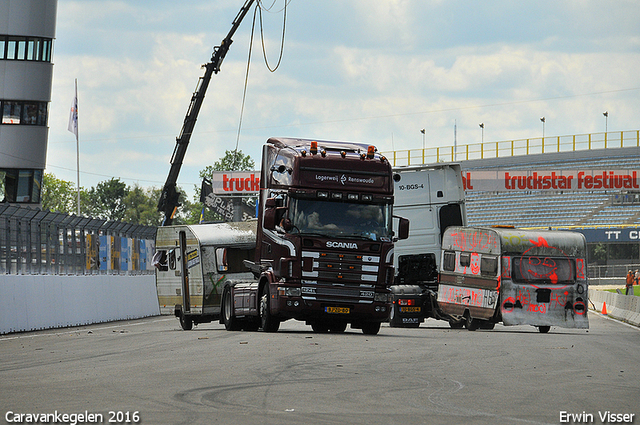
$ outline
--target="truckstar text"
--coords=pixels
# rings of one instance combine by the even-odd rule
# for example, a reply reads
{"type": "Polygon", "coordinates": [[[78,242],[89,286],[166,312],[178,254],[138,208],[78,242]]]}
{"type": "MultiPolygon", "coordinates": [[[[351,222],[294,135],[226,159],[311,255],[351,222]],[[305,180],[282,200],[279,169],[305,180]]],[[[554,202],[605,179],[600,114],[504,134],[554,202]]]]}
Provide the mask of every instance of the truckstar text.
{"type": "Polygon", "coordinates": [[[613,170],[608,169],[592,170],[581,169],[565,170],[547,170],[542,168],[529,170],[494,170],[490,171],[480,170],[466,171],[462,173],[463,186],[465,191],[527,191],[531,190],[544,191],[556,191],[560,190],[585,191],[630,190],[638,191],[640,187],[640,169],[625,170],[621,169],[613,170]]]}
{"type": "Polygon", "coordinates": [[[248,177],[230,177],[226,175],[228,174],[223,174],[223,191],[240,192],[259,192],[260,186],[260,179],[253,174],[248,177]]]}
{"type": "Polygon", "coordinates": [[[581,171],[576,176],[572,175],[564,176],[551,171],[551,175],[535,172],[531,175],[525,176],[519,175],[513,176],[509,172],[505,172],[504,183],[506,190],[541,190],[558,189],[562,190],[581,189],[640,189],[640,186],[637,179],[637,171],[624,175],[619,175],[612,172],[603,171],[601,174],[591,175],[581,171]]]}

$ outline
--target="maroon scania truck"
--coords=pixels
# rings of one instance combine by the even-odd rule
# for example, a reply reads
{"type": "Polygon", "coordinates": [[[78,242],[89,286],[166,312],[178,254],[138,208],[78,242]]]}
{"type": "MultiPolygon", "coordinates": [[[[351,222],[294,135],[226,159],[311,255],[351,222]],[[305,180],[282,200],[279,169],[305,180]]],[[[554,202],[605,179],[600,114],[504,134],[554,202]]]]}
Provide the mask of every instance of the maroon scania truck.
{"type": "Polygon", "coordinates": [[[393,230],[393,186],[391,165],[374,147],[359,143],[320,141],[271,137],[263,147],[255,256],[254,262],[245,260],[245,264],[253,273],[255,281],[229,281],[223,290],[220,320],[228,330],[261,328],[269,333],[277,331],[281,322],[290,319],[305,321],[316,332],[343,332],[348,325],[367,334],[378,334],[381,322],[388,319],[391,297],[389,288],[394,279],[393,256],[393,241],[408,237],[409,221],[399,217],[396,236],[393,230]]]}

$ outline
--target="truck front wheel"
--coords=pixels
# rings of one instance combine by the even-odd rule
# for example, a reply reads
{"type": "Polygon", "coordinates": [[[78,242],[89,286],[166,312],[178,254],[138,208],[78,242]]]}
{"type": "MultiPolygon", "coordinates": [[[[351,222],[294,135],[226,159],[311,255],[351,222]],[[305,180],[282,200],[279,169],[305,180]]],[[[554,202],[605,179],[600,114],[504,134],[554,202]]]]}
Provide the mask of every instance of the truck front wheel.
{"type": "Polygon", "coordinates": [[[225,288],[223,295],[222,307],[221,309],[222,311],[224,324],[227,331],[237,331],[242,328],[233,314],[233,301],[231,291],[229,288],[225,288]]]}
{"type": "Polygon", "coordinates": [[[270,307],[269,303],[270,299],[268,284],[265,288],[260,301],[260,312],[261,326],[264,332],[275,332],[279,329],[280,321],[275,318],[271,315],[270,307]]]}
{"type": "Polygon", "coordinates": [[[381,323],[379,322],[367,322],[362,325],[362,330],[363,334],[368,335],[377,335],[380,329],[381,323]]]}

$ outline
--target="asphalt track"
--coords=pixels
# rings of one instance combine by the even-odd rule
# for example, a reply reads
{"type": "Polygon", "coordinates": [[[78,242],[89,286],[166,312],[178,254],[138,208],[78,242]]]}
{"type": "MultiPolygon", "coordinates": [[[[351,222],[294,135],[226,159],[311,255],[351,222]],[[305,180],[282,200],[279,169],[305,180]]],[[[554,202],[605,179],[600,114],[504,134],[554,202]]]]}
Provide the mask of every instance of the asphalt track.
{"type": "Polygon", "coordinates": [[[451,330],[445,322],[430,320],[417,329],[395,329],[384,324],[378,336],[368,336],[349,328],[342,334],[317,334],[300,322],[285,322],[278,333],[248,332],[227,332],[219,323],[201,325],[188,332],[180,330],[177,319],[167,316],[67,329],[0,336],[0,410],[4,423],[29,423],[27,414],[46,414],[58,423],[127,423],[164,424],[516,424],[603,423],[599,415],[615,414],[612,418],[640,423],[640,330],[590,312],[590,330],[552,328],[549,334],[539,334],[533,326],[497,327],[493,330],[451,330]],[[584,421],[565,421],[572,415],[583,414],[584,421]]]}

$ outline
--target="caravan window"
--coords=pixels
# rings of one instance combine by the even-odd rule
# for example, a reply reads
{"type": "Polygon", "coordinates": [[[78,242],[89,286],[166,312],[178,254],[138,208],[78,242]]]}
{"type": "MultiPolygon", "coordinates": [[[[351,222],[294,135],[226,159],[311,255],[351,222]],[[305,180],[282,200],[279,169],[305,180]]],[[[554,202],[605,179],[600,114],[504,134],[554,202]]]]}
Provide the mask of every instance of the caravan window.
{"type": "Polygon", "coordinates": [[[454,271],[455,269],[455,264],[456,256],[455,252],[451,251],[446,251],[444,252],[443,261],[443,269],[447,271],[454,271]]]}
{"type": "Polygon", "coordinates": [[[498,261],[497,257],[493,256],[487,256],[483,255],[481,259],[481,275],[486,276],[495,276],[497,273],[497,269],[498,261]]]}
{"type": "Polygon", "coordinates": [[[574,260],[567,258],[559,258],[530,256],[532,257],[513,257],[512,279],[518,283],[545,283],[549,284],[568,283],[575,283],[575,267],[574,260]]]}
{"type": "Polygon", "coordinates": [[[247,249],[235,248],[221,247],[216,249],[216,253],[217,269],[219,273],[234,273],[247,272],[251,271],[244,265],[244,260],[253,260],[254,258],[255,249],[247,249]]]}
{"type": "Polygon", "coordinates": [[[168,258],[168,263],[169,269],[174,270],[176,269],[177,265],[177,258],[176,251],[177,250],[173,249],[169,251],[168,258]]]}

